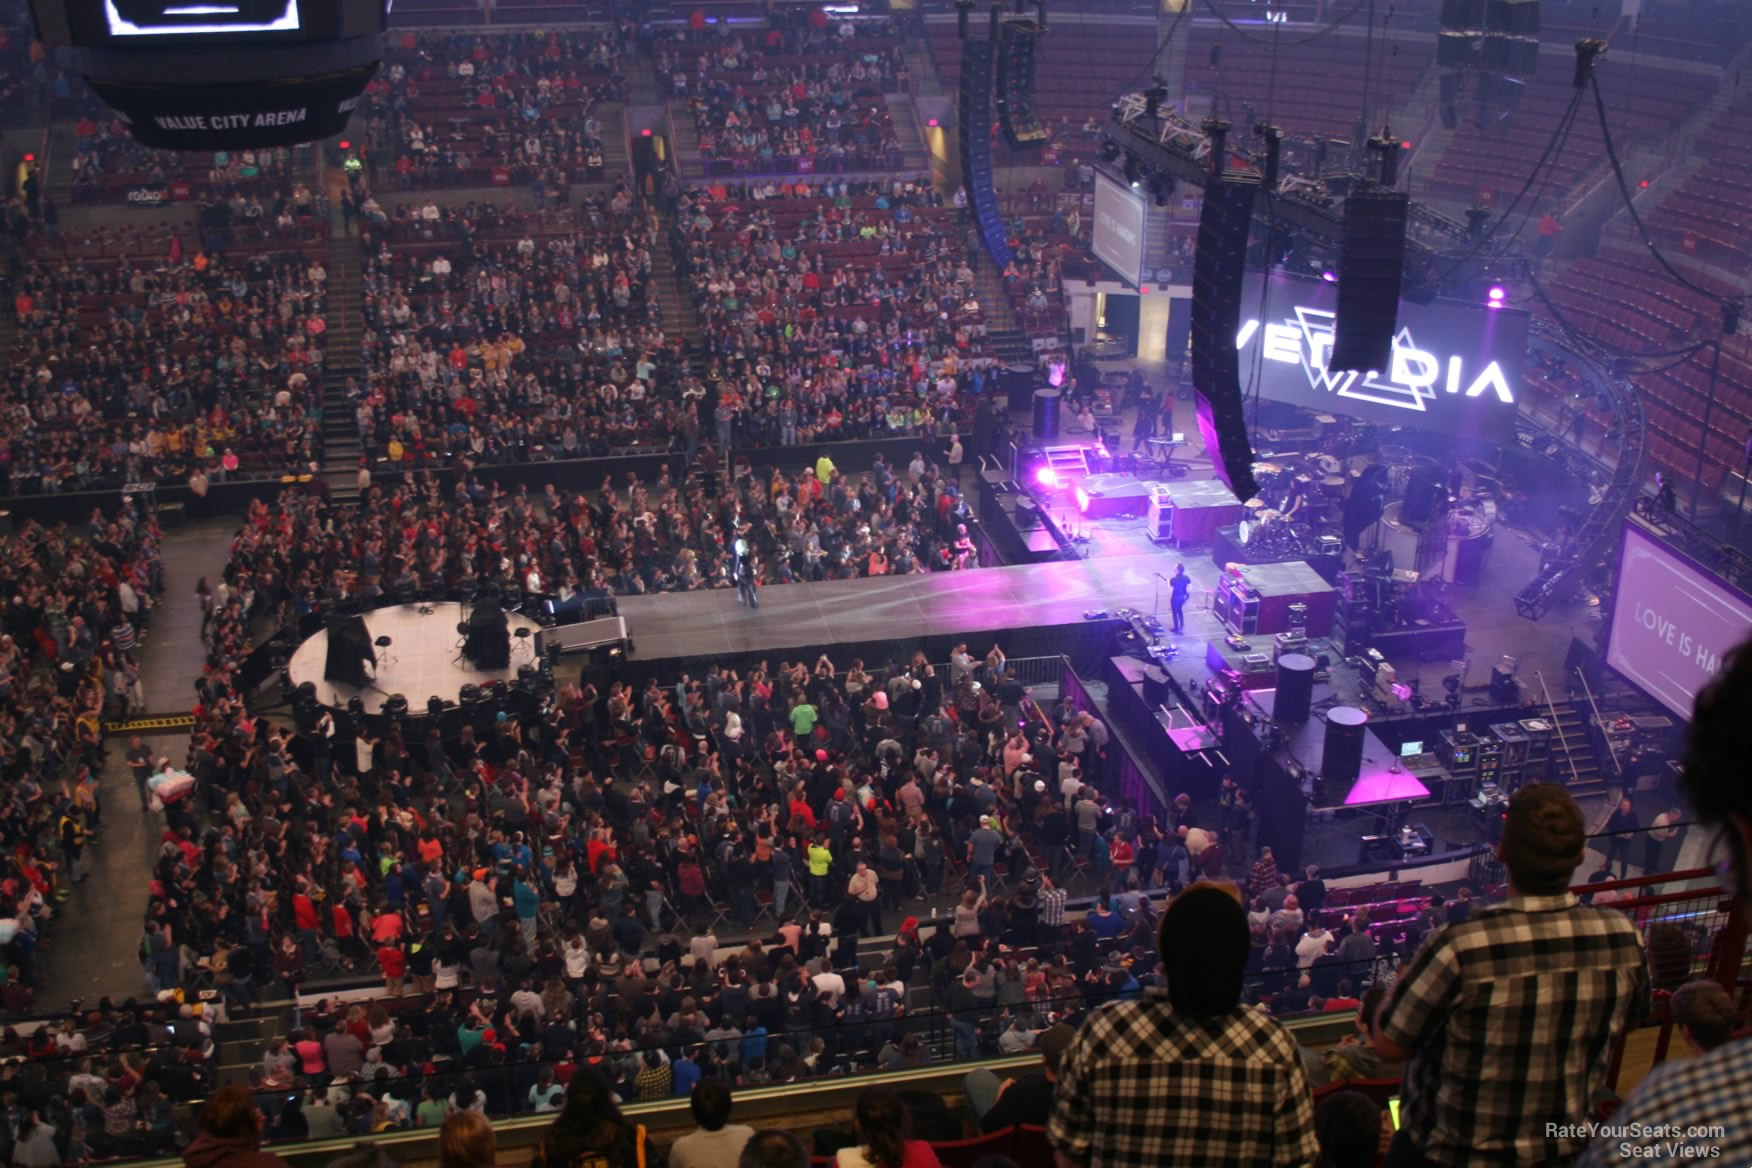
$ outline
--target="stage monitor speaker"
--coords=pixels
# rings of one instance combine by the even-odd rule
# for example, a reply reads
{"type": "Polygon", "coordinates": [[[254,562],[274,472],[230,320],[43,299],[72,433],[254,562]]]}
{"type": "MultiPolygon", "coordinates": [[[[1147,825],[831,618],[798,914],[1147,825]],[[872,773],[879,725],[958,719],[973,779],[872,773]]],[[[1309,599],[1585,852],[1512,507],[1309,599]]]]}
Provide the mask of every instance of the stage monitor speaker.
{"type": "Polygon", "coordinates": [[[1397,328],[1397,311],[1403,277],[1409,195],[1402,190],[1353,190],[1345,200],[1338,297],[1333,346],[1327,361],[1330,371],[1389,372],[1393,341],[1397,328]]]}
{"type": "Polygon", "coordinates": [[[1171,696],[1168,673],[1158,665],[1145,665],[1142,671],[1141,681],[1142,695],[1149,709],[1153,711],[1167,706],[1171,696]]]}
{"type": "Polygon", "coordinates": [[[1313,658],[1301,653],[1284,653],[1277,661],[1276,686],[1273,709],[1273,721],[1284,724],[1303,724],[1310,718],[1313,683],[1316,664],[1313,658]]]}
{"type": "Polygon", "coordinates": [[[371,679],[365,668],[368,664],[375,668],[376,657],[372,638],[363,618],[357,615],[332,614],[328,619],[327,646],[323,676],[324,680],[361,688],[371,679]]]}
{"type": "Polygon", "coordinates": [[[1445,69],[1467,69],[1478,65],[1483,37],[1476,33],[1452,31],[1444,31],[1438,34],[1436,60],[1439,67],[1445,69]]]}
{"type": "Polygon", "coordinates": [[[1368,719],[1366,712],[1356,707],[1338,706],[1328,711],[1323,748],[1321,773],[1330,791],[1346,790],[1355,783],[1360,774],[1366,724],[1368,719]]]}
{"type": "Polygon", "coordinates": [[[992,125],[993,43],[990,39],[963,39],[958,102],[959,150],[962,173],[970,210],[985,249],[999,268],[1007,267],[1012,259],[993,184],[993,165],[989,132],[992,125]]]}
{"type": "Polygon", "coordinates": [[[1193,373],[1199,424],[1207,453],[1219,478],[1244,502],[1259,492],[1252,473],[1254,457],[1244,415],[1236,340],[1240,328],[1242,284],[1254,203],[1259,187],[1257,179],[1225,177],[1209,181],[1203,198],[1194,263],[1193,296],[1190,320],[1193,373]]]}
{"type": "MultiPolygon", "coordinates": [[[[1484,27],[1487,32],[1506,34],[1511,36],[1536,38],[1541,30],[1541,0],[1486,0],[1484,27]]],[[[1444,10],[1446,5],[1451,0],[1444,0],[1444,10]]]]}
{"type": "Polygon", "coordinates": [[[1035,438],[1042,442],[1056,440],[1059,434],[1062,392],[1051,388],[1039,388],[1033,392],[1033,433],[1035,438]]]}
{"type": "Polygon", "coordinates": [[[1044,30],[1032,19],[1017,17],[1001,23],[996,65],[996,105],[999,122],[1006,140],[1012,147],[1022,149],[1036,148],[1045,144],[1049,137],[1035,110],[1034,102],[1037,43],[1044,30]]]}

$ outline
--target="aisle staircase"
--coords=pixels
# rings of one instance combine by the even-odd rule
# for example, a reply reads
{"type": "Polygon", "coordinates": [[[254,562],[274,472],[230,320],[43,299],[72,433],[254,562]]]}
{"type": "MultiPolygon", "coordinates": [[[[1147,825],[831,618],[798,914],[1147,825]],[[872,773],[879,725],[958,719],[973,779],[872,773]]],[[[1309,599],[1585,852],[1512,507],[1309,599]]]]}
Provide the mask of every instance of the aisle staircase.
{"type": "Polygon", "coordinates": [[[681,277],[667,242],[669,222],[665,217],[659,216],[655,244],[652,249],[651,293],[655,295],[661,311],[662,326],[669,337],[680,336],[691,342],[696,339],[699,323],[691,294],[681,286],[681,277]]]}
{"type": "Polygon", "coordinates": [[[920,134],[917,114],[910,96],[903,94],[889,94],[884,97],[893,123],[895,137],[903,152],[904,159],[900,174],[907,176],[929,172],[930,164],[929,151],[920,134]]]}
{"type": "Polygon", "coordinates": [[[327,304],[328,324],[323,383],[323,429],[324,473],[332,500],[343,502],[358,500],[357,469],[363,450],[345,387],[348,377],[363,378],[362,340],[363,336],[362,258],[359,238],[346,233],[337,198],[331,200],[327,304]]]}

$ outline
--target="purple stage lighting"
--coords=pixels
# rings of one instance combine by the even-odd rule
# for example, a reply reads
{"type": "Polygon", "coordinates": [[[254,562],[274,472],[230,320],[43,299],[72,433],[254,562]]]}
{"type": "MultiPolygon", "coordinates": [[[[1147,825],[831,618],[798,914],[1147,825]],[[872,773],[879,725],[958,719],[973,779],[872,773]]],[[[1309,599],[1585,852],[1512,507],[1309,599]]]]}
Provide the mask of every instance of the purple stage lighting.
{"type": "Polygon", "coordinates": [[[1059,484],[1059,479],[1055,470],[1049,466],[1042,466],[1036,471],[1035,480],[1038,485],[1051,489],[1057,488],[1059,484]]]}
{"type": "Polygon", "coordinates": [[[1506,289],[1499,285],[1493,286],[1488,290],[1487,296],[1488,302],[1491,307],[1502,307],[1506,296],[1506,289]]]}

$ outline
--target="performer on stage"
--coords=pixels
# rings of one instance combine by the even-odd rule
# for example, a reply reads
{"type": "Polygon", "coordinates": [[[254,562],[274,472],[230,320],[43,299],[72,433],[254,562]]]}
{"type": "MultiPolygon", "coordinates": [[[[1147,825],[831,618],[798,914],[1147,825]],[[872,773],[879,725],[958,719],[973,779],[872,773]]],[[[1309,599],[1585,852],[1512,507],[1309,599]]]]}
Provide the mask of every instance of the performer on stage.
{"type": "Polygon", "coordinates": [[[1177,564],[1173,575],[1170,580],[1171,594],[1172,632],[1185,633],[1184,612],[1190,587],[1190,580],[1185,571],[1183,564],[1177,564]]]}
{"type": "Polygon", "coordinates": [[[738,592],[739,604],[752,608],[759,608],[757,592],[755,556],[746,539],[738,538],[734,545],[734,563],[733,570],[738,592]]]}

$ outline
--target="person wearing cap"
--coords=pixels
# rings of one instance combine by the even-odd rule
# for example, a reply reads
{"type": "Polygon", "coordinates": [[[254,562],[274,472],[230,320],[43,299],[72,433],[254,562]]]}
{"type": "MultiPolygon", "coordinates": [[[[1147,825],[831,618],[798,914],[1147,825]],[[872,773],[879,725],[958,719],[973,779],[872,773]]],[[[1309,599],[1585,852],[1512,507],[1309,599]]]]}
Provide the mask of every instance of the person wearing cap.
{"type": "Polygon", "coordinates": [[[1060,1024],[1041,1032],[1035,1044],[1041,1056],[1041,1068],[1018,1077],[1001,1079],[989,1069],[979,1068],[963,1077],[964,1097],[980,1131],[989,1134],[1020,1123],[1038,1123],[1041,1117],[1051,1113],[1060,1060],[1077,1033],[1071,1026],[1060,1024]]]}
{"type": "Polygon", "coordinates": [[[1157,938],[1166,987],[1152,987],[1134,999],[1112,1001],[1091,1012],[1060,1057],[1048,1133],[1061,1165],[1310,1164],[1318,1154],[1311,1092],[1296,1044],[1282,1024],[1240,999],[1251,945],[1246,917],[1233,886],[1200,883],[1175,899],[1164,915],[1157,938]]]}
{"type": "Polygon", "coordinates": [[[488,882],[490,873],[484,866],[473,870],[467,886],[467,895],[471,915],[482,936],[490,940],[496,936],[498,927],[499,902],[495,892],[488,882]]]}
{"type": "Polygon", "coordinates": [[[1605,1083],[1612,1043],[1647,1010],[1649,978],[1638,925],[1620,909],[1582,904],[1567,890],[1588,846],[1582,812],[1572,795],[1559,784],[1540,782],[1521,787],[1511,799],[1496,852],[1508,873],[1509,899],[1433,933],[1399,976],[1378,1018],[1373,1047],[1386,1060],[1410,1059],[1404,1083],[1402,1121],[1386,1160],[1392,1166],[1569,1162],[1585,1148],[1595,1097],[1605,1083]]]}

